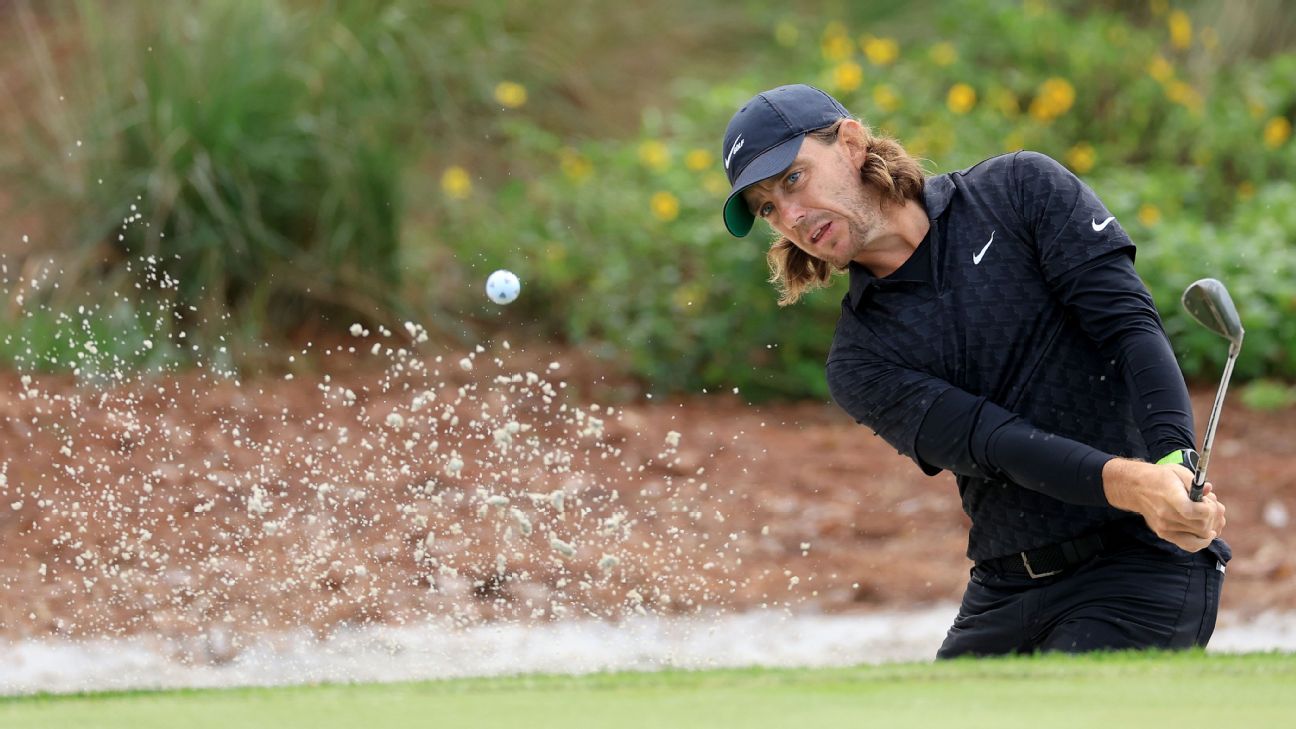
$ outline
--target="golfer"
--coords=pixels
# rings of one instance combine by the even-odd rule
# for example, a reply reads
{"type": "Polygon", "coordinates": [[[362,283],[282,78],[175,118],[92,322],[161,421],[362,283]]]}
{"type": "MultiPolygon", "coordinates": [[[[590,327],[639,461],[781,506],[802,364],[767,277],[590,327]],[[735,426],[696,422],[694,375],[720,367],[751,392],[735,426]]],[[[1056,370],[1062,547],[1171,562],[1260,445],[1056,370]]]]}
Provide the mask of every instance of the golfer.
{"type": "Polygon", "coordinates": [[[1054,651],[1205,646],[1214,627],[1229,547],[1219,539],[1226,513],[1209,483],[1201,503],[1188,498],[1196,458],[1192,413],[1186,386],[1149,293],[1134,270],[1135,247],[1119,222],[1085,184],[1047,155],[1024,151],[994,157],[962,171],[928,177],[897,141],[873,133],[831,96],[807,85],[791,85],[760,93],[736,111],[723,137],[722,160],[733,189],[722,211],[727,230],[741,238],[762,218],[776,236],[766,256],[784,306],[846,271],[850,279],[825,370],[830,392],[840,406],[931,475],[951,470],[971,525],[967,555],[974,562],[961,607],[937,657],[1054,651]]]}

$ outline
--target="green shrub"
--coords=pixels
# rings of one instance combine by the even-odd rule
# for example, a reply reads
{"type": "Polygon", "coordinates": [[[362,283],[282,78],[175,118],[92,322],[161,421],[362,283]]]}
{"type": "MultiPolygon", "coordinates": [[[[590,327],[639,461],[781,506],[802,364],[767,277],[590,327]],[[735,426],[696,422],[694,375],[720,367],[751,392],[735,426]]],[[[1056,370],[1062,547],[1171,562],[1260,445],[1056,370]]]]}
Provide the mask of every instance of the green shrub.
{"type": "Polygon", "coordinates": [[[1269,379],[1258,379],[1249,383],[1242,389],[1241,396],[1243,404],[1250,409],[1268,411],[1284,409],[1296,403],[1296,389],[1285,383],[1269,379]]]}
{"type": "Polygon", "coordinates": [[[1226,226],[1178,219],[1165,221],[1143,233],[1137,265],[1157,303],[1187,377],[1208,380],[1218,377],[1227,355],[1227,343],[1189,318],[1178,302],[1183,289],[1194,280],[1207,276],[1221,279],[1228,287],[1247,332],[1235,371],[1241,379],[1263,376],[1296,377],[1296,249],[1291,242],[1296,226],[1296,184],[1281,182],[1265,186],[1257,196],[1239,204],[1236,213],[1226,226]]]}
{"type": "MultiPolygon", "coordinates": [[[[29,307],[0,331],[0,359],[11,363],[21,371],[69,371],[83,381],[109,382],[143,369],[154,371],[177,367],[187,359],[182,340],[173,340],[169,326],[170,313],[163,310],[140,310],[124,299],[116,299],[111,303],[83,307],[77,310],[55,310],[48,306],[29,307]]],[[[232,364],[228,349],[217,345],[207,360],[210,368],[218,372],[228,371],[232,364]]]]}

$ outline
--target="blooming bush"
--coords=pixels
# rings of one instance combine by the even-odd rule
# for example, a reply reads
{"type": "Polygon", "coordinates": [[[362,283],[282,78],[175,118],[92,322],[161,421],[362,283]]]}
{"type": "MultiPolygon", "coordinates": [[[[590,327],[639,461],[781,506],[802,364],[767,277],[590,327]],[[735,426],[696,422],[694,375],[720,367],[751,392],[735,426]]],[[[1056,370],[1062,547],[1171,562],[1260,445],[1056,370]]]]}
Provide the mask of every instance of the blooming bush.
{"type": "Polygon", "coordinates": [[[807,81],[830,91],[874,129],[896,136],[934,172],[958,169],[998,153],[1029,147],[1057,158],[1092,184],[1140,246],[1138,268],[1152,289],[1190,377],[1215,377],[1226,349],[1181,313],[1177,293],[1194,278],[1214,274],[1229,284],[1251,331],[1238,375],[1296,375],[1296,332],[1285,331],[1296,304],[1290,237],[1296,233],[1296,217],[1275,214],[1276,207],[1292,208],[1296,195],[1283,180],[1296,175],[1296,144],[1289,142],[1296,105],[1296,55],[1226,59],[1212,27],[1198,27],[1185,11],[1156,3],[1143,15],[1030,3],[942,3],[933,21],[906,37],[886,37],[875,27],[859,33],[847,20],[786,19],[772,26],[768,62],[720,83],[679,79],[667,114],[649,110],[636,137],[560,143],[522,117],[509,128],[511,142],[544,162],[537,178],[510,182],[490,204],[491,215],[458,215],[446,241],[471,241],[472,253],[519,271],[531,289],[518,305],[545,330],[591,348],[639,375],[654,389],[738,389],[750,396],[826,396],[822,368],[844,286],[813,294],[791,311],[777,311],[763,256],[767,238],[761,225],[745,240],[726,234],[718,212],[729,187],[715,152],[731,111],[755,92],[783,82],[807,81]]]}

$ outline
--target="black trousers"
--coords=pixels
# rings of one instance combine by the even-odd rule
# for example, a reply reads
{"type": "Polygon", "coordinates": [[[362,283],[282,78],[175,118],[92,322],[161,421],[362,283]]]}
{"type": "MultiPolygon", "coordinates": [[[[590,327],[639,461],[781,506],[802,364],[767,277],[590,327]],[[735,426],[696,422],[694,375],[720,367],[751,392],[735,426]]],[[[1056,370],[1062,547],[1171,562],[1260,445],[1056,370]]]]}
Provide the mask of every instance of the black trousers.
{"type": "Polygon", "coordinates": [[[1050,651],[1077,652],[1142,648],[1179,649],[1206,645],[1214,630],[1225,566],[1209,551],[1176,555],[1149,545],[1133,545],[1091,559],[1054,576],[1038,579],[1022,574],[996,572],[982,566],[973,567],[959,613],[936,657],[945,659],[971,654],[981,656],[1050,651]]]}

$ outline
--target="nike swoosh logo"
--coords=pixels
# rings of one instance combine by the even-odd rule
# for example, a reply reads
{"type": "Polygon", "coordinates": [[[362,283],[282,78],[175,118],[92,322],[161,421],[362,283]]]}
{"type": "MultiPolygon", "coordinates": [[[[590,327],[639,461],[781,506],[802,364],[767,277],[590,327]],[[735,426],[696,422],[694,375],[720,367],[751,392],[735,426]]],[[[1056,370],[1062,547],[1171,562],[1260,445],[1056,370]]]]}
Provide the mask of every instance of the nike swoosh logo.
{"type": "Polygon", "coordinates": [[[1095,219],[1091,221],[1092,228],[1096,232],[1101,232],[1114,220],[1114,216],[1110,216],[1101,223],[1098,223],[1095,219]]]}
{"type": "Polygon", "coordinates": [[[731,160],[735,153],[744,145],[745,140],[741,134],[735,141],[725,160],[724,165],[727,170],[730,166],[731,160]]]}
{"type": "Polygon", "coordinates": [[[979,265],[980,262],[988,249],[993,242],[995,231],[992,231],[990,239],[980,251],[972,256],[974,265],[979,265]]]}

